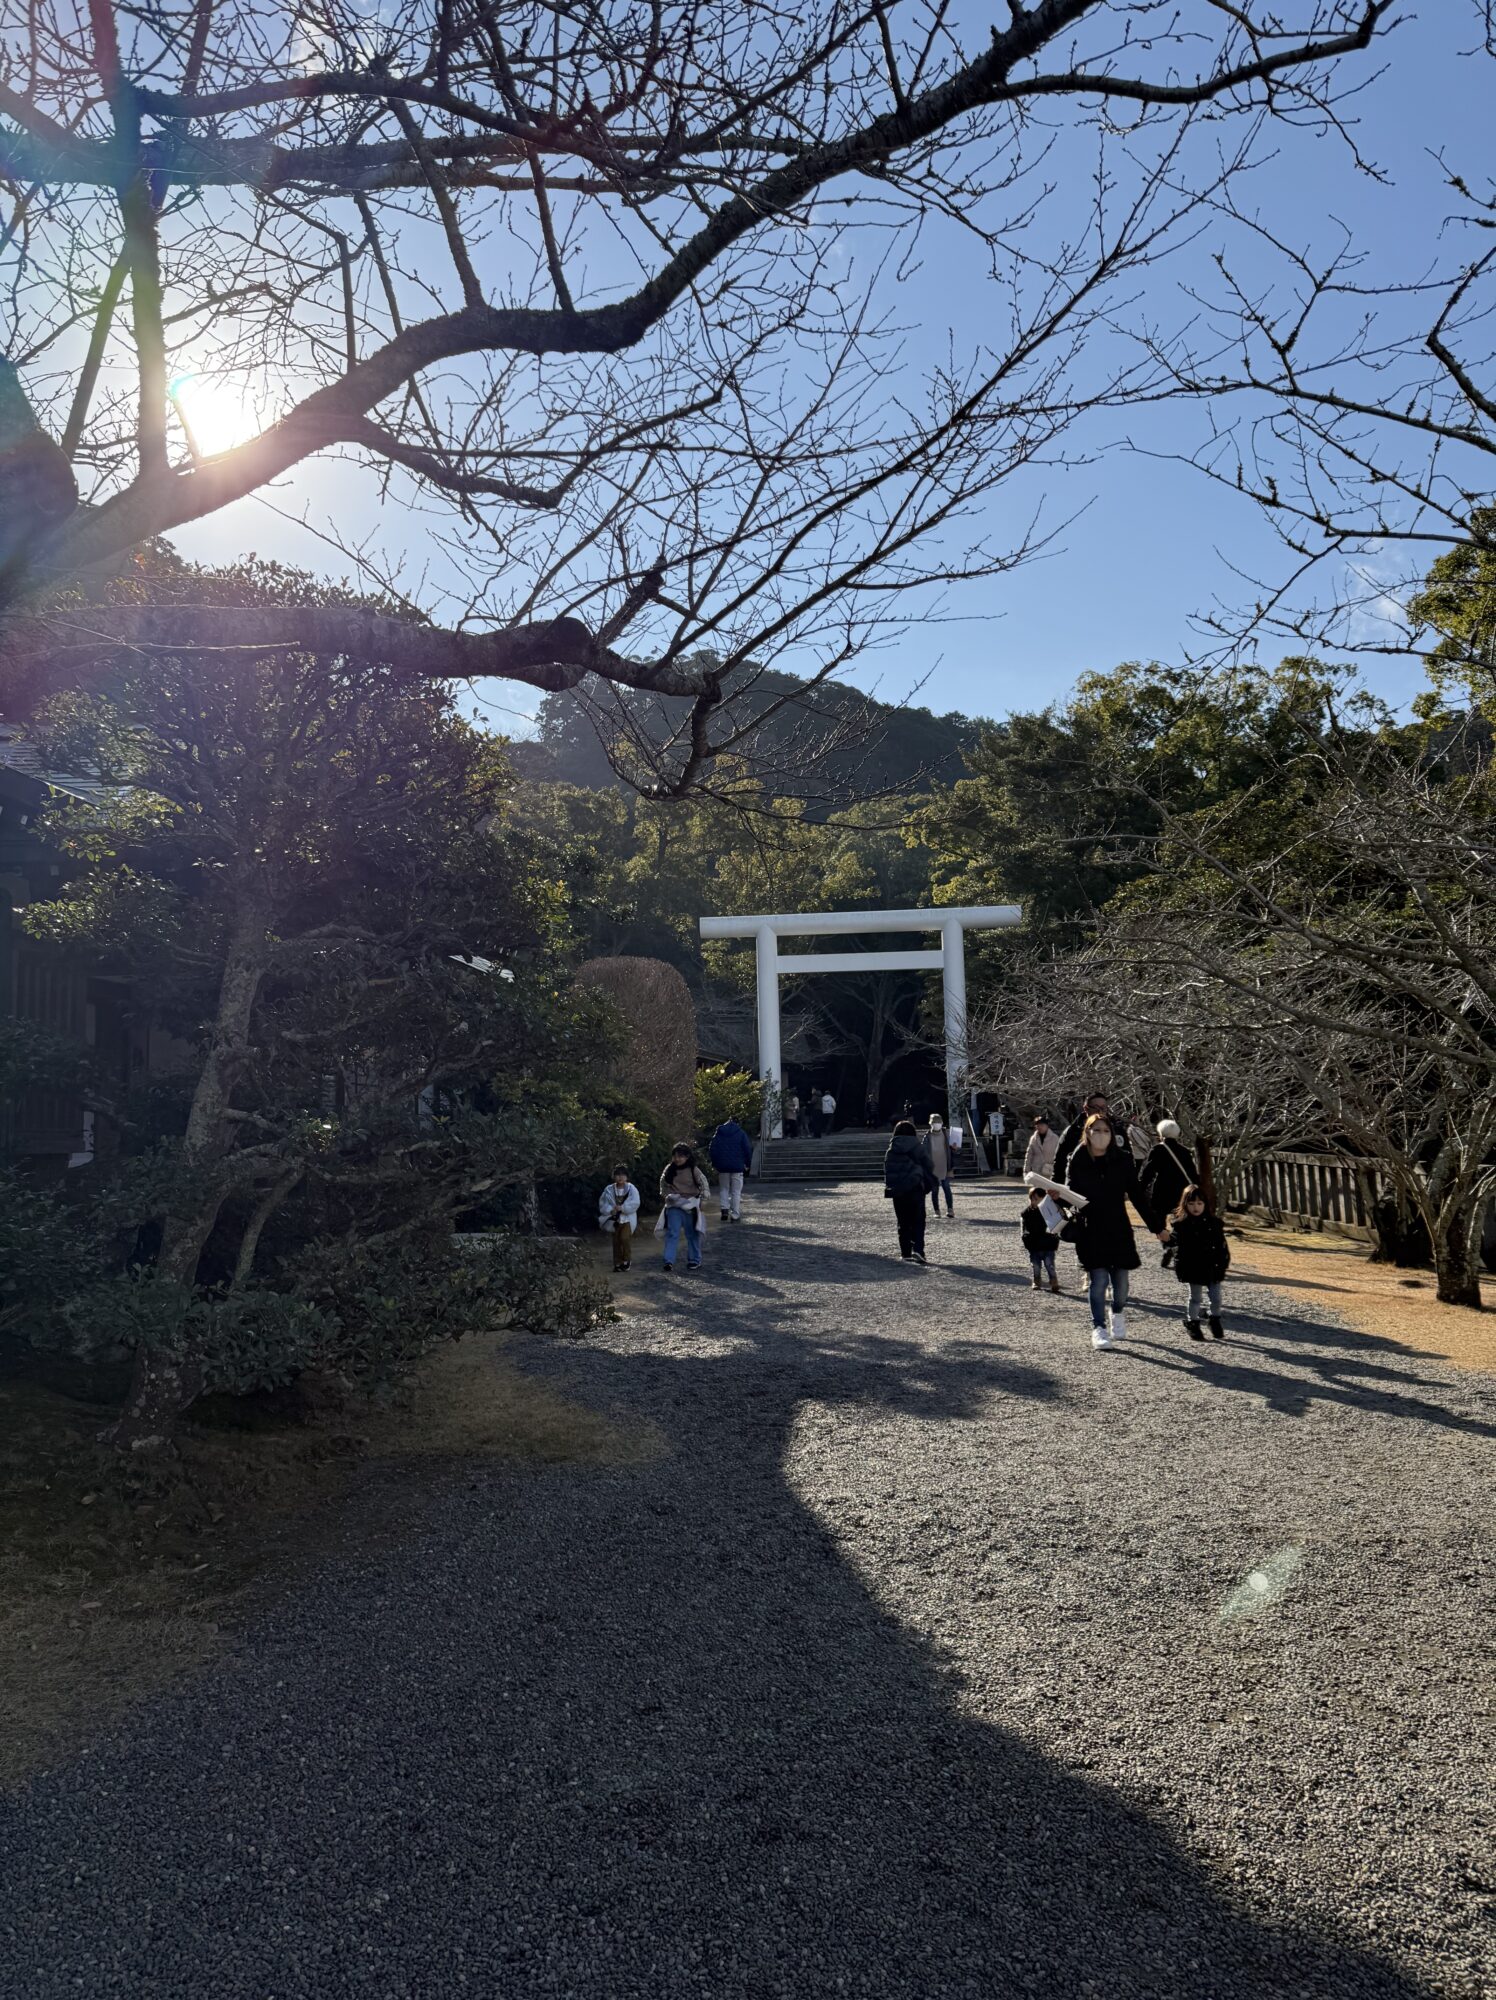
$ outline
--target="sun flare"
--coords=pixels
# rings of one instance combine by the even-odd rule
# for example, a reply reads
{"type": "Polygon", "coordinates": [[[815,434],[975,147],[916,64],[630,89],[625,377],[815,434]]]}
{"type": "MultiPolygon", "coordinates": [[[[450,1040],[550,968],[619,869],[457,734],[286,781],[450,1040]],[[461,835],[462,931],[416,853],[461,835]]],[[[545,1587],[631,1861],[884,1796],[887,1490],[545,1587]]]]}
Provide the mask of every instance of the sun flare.
{"type": "Polygon", "coordinates": [[[223,453],[246,441],[264,427],[264,418],[246,384],[231,378],[219,378],[189,370],[175,377],[170,386],[171,400],[192,456],[207,458],[223,453]]]}

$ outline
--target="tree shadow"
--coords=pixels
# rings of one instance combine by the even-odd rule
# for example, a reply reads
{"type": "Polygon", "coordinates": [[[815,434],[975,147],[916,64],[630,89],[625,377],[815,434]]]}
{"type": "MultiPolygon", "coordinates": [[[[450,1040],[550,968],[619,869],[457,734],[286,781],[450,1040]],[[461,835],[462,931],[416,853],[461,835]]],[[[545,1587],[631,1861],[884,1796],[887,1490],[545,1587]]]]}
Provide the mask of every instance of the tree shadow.
{"type": "Polygon", "coordinates": [[[523,1476],[483,1468],[426,1496],[419,1540],[358,1569],[316,1578],[253,1633],[241,1660],[158,1704],[137,1726],[0,1809],[8,1866],[7,1997],[156,1992],[169,1962],[175,1990],[230,2000],[352,1994],[536,1996],[819,2000],[838,1991],[867,2000],[1074,2000],[1251,2000],[1416,2000],[1417,1988],[1378,1959],[1288,1921],[1257,1922],[1154,1821],[1013,1735],[964,1713],[941,1658],[877,1602],[841,1541],[797,1494],[784,1465],[790,1431],[823,1426],[828,1450],[889,1451],[888,1418],[936,1425],[979,1418],[995,1399],[1059,1394],[1053,1375],[979,1340],[939,1352],[867,1327],[833,1343],[799,1336],[758,1302],[727,1297],[702,1332],[684,1295],[671,1308],[682,1352],[520,1345],[528,1369],[597,1409],[658,1426],[666,1449],[636,1468],[559,1467],[523,1476]]]}
{"type": "Polygon", "coordinates": [[[1466,1415],[1435,1402],[1375,1386],[1377,1381],[1439,1388],[1439,1383],[1373,1363],[1264,1348],[1248,1350],[1256,1357],[1313,1374],[1284,1374],[1281,1370],[1254,1366],[1238,1358],[1232,1343],[1189,1346],[1165,1350],[1147,1341],[1129,1341],[1126,1348],[1147,1364],[1189,1372],[1216,1387],[1257,1397],[1264,1406],[1281,1414],[1302,1417],[1317,1403],[1335,1404],[1373,1414],[1420,1422],[1469,1435],[1496,1438],[1496,1422],[1466,1415]]]}

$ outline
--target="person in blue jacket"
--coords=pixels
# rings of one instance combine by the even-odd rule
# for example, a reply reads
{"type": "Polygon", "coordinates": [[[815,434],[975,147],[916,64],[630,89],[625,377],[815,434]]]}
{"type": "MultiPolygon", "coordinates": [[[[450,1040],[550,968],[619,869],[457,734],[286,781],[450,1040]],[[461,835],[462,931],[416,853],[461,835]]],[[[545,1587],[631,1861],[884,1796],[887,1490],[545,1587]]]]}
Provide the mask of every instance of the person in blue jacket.
{"type": "Polygon", "coordinates": [[[753,1146],[748,1133],[735,1119],[730,1118],[717,1126],[710,1145],[711,1163],[718,1176],[722,1221],[741,1222],[741,1203],[744,1177],[751,1165],[753,1146]]]}

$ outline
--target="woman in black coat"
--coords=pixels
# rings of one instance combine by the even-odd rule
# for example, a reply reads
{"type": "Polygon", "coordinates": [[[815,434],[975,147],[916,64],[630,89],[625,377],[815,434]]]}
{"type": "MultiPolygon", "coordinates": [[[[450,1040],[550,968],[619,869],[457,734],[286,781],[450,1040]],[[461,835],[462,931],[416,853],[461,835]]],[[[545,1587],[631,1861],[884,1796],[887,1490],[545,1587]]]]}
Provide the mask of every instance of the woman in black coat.
{"type": "Polygon", "coordinates": [[[904,1260],[925,1264],[925,1197],[939,1186],[931,1169],[928,1156],[911,1120],[903,1119],[896,1124],[891,1142],[885,1155],[885,1196],[893,1201],[901,1255],[904,1260]]]}
{"type": "Polygon", "coordinates": [[[1189,1150],[1181,1141],[1179,1125],[1172,1119],[1163,1119],[1156,1126],[1158,1141],[1151,1149],[1141,1169],[1140,1180],[1157,1213],[1172,1216],[1179,1207],[1186,1188],[1199,1183],[1199,1170],[1189,1150]]]}
{"type": "Polygon", "coordinates": [[[1086,1206],[1075,1214],[1065,1231],[1089,1277],[1089,1295],[1093,1323],[1092,1346],[1104,1349],[1126,1335],[1125,1314],[1131,1272],[1141,1263],[1127,1209],[1129,1198],[1154,1233],[1164,1240],[1162,1216],[1142,1186],[1130,1148],[1113,1146],[1113,1128],[1106,1118],[1094,1114],[1086,1120],[1082,1140],[1067,1165],[1066,1186],[1085,1198],[1086,1206]]]}
{"type": "Polygon", "coordinates": [[[1224,1338],[1221,1286],[1230,1265],[1230,1249],[1222,1222],[1210,1212],[1203,1192],[1198,1186],[1187,1186],[1172,1221],[1169,1239],[1174,1248],[1175,1277],[1190,1287],[1185,1318],[1187,1330],[1192,1340],[1201,1341],[1205,1337],[1200,1324],[1207,1298],[1209,1303],[1209,1324],[1212,1338],[1224,1338]]]}

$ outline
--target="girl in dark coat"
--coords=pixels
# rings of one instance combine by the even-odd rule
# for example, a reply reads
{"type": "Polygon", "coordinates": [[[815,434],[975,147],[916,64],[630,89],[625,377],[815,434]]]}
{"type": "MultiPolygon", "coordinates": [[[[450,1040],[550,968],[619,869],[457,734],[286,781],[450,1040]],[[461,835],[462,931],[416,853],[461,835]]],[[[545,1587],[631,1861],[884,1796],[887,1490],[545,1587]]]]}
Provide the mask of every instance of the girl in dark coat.
{"type": "Polygon", "coordinates": [[[1209,1302],[1209,1324],[1212,1337],[1218,1339],[1225,1337],[1221,1315],[1222,1283],[1230,1264],[1230,1250],[1222,1222],[1210,1212],[1203,1192],[1198,1186],[1187,1186],[1172,1219],[1169,1239],[1174,1248],[1174,1268],[1177,1279],[1189,1286],[1186,1325],[1190,1338],[1199,1342],[1205,1338],[1200,1322],[1207,1297],[1209,1302]]]}
{"type": "Polygon", "coordinates": [[[1126,1205],[1130,1200],[1160,1241],[1165,1240],[1161,1217],[1140,1183],[1137,1167],[1129,1148],[1113,1146],[1114,1132],[1108,1119],[1096,1114],[1086,1120],[1082,1140],[1069,1161],[1065,1184],[1087,1202],[1065,1229],[1089,1278],[1089,1298],[1093,1323],[1092,1347],[1105,1349],[1126,1336],[1125,1313],[1132,1271],[1141,1263],[1126,1205]]]}
{"type": "Polygon", "coordinates": [[[1192,1155],[1182,1141],[1178,1124],[1172,1119],[1163,1119],[1156,1126],[1158,1141],[1149,1152],[1140,1172],[1141,1183],[1158,1213],[1172,1216],[1178,1208],[1186,1188],[1199,1183],[1199,1172],[1192,1155]]]}
{"type": "Polygon", "coordinates": [[[896,1124],[891,1142],[885,1156],[885,1196],[893,1201],[901,1258],[925,1264],[925,1196],[938,1188],[926,1151],[912,1121],[905,1119],[896,1124]]]}

